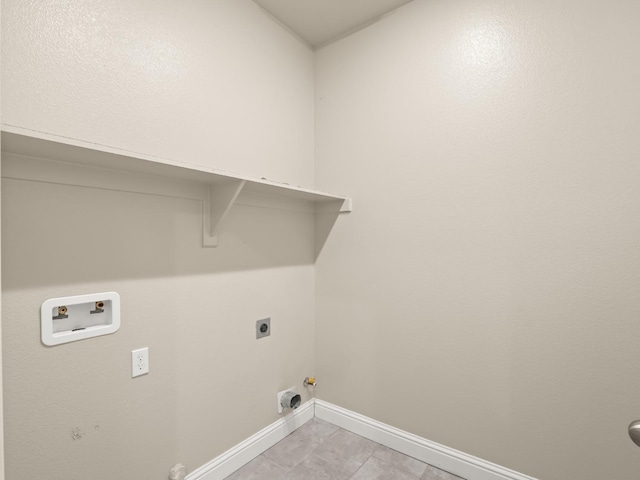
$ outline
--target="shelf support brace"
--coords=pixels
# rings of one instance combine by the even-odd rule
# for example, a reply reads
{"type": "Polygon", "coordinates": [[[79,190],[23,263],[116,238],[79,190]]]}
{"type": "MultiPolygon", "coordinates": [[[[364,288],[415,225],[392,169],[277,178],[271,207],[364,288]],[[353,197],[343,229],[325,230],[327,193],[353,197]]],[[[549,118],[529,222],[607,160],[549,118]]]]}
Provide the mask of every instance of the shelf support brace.
{"type": "Polygon", "coordinates": [[[245,179],[223,184],[210,185],[208,191],[208,198],[203,199],[203,247],[218,247],[218,227],[225,218],[245,185],[245,179]]]}

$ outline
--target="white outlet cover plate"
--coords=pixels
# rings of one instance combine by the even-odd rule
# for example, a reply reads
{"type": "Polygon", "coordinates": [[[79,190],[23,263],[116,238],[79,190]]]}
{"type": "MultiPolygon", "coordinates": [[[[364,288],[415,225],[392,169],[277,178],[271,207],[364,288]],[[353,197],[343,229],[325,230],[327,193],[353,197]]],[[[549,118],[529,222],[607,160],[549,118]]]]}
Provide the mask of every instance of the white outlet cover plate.
{"type": "Polygon", "coordinates": [[[132,356],[132,378],[143,375],[149,373],[149,348],[145,347],[140,349],[134,350],[131,352],[132,356]]]}

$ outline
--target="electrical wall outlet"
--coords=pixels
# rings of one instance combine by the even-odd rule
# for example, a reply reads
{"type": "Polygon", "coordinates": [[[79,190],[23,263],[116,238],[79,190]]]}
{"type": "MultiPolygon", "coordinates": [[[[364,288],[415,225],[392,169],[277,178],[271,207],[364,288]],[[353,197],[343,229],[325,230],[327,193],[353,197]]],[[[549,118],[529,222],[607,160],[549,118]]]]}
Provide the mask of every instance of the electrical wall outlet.
{"type": "Polygon", "coordinates": [[[145,347],[140,349],[134,350],[132,352],[132,378],[149,373],[149,348],[145,347]]]}
{"type": "Polygon", "coordinates": [[[270,323],[271,317],[256,321],[256,338],[259,339],[270,335],[271,331],[270,323]]]}
{"type": "Polygon", "coordinates": [[[292,387],[277,393],[277,397],[278,413],[282,414],[284,410],[284,406],[282,405],[283,397],[289,392],[297,393],[295,391],[295,387],[292,387]]]}

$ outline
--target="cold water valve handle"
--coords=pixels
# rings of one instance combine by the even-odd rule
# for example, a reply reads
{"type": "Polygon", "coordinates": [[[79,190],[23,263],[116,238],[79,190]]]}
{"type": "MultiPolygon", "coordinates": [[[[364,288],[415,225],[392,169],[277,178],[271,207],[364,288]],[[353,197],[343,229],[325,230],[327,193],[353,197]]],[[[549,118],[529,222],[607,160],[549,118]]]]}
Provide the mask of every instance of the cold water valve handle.
{"type": "Polygon", "coordinates": [[[640,420],[639,420],[632,422],[629,426],[628,432],[631,439],[636,445],[640,446],[640,420]]]}

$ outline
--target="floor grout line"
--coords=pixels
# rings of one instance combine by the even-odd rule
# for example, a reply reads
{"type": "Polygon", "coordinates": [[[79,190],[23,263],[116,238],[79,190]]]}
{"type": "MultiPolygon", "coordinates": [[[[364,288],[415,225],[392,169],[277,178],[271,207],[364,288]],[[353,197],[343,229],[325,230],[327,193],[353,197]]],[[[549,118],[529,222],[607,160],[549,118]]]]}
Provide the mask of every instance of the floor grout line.
{"type": "MultiPolygon", "coordinates": [[[[309,459],[314,455],[320,460],[327,463],[330,468],[336,468],[345,474],[349,474],[349,477],[340,477],[349,480],[353,480],[358,474],[373,458],[380,462],[379,466],[375,461],[377,468],[383,468],[387,475],[394,475],[394,473],[407,475],[416,480],[423,480],[429,465],[408,455],[403,454],[393,449],[388,449],[400,455],[409,459],[416,460],[426,466],[421,475],[416,475],[408,466],[399,461],[394,457],[390,458],[386,458],[386,454],[381,453],[382,457],[376,454],[381,452],[380,448],[385,446],[342,428],[335,426],[335,430],[326,430],[327,426],[332,424],[314,417],[310,422],[304,423],[309,430],[300,433],[298,438],[292,440],[294,441],[282,450],[276,453],[273,460],[265,455],[270,449],[257,457],[267,461],[267,465],[271,465],[277,468],[282,474],[282,479],[290,479],[301,480],[300,471],[295,471],[300,467],[308,472],[308,465],[301,467],[305,461],[315,462],[309,459]],[[328,444],[328,452],[341,447],[340,439],[335,437],[341,432],[345,432],[354,435],[374,444],[373,448],[363,461],[359,463],[356,469],[353,473],[349,473],[356,464],[352,462],[350,468],[346,468],[347,463],[343,460],[339,461],[317,454],[320,448],[328,442],[332,441],[335,445],[328,444]],[[308,451],[303,450],[298,452],[303,455],[300,459],[288,457],[287,456],[305,444],[310,447],[308,451]],[[299,460],[294,464],[287,467],[277,462],[278,458],[285,463],[287,463],[286,458],[293,460],[299,460]],[[293,445],[293,450],[289,451],[287,450],[293,445]],[[313,421],[316,425],[310,425],[313,421]],[[319,441],[316,445],[315,441],[319,441]]],[[[232,475],[235,480],[251,479],[258,480],[270,480],[274,477],[269,474],[255,472],[250,469],[243,474],[242,468],[232,475]]],[[[458,480],[464,480],[442,471],[445,476],[441,479],[458,480]]],[[[300,430],[296,430],[289,435],[293,435],[300,430]]],[[[289,436],[280,441],[284,442],[289,436]]],[[[314,471],[313,478],[317,478],[314,471]]],[[[279,442],[270,448],[274,448],[279,442]]],[[[324,471],[320,468],[320,472],[324,471]]]]}
{"type": "Polygon", "coordinates": [[[373,457],[373,453],[375,452],[375,448],[374,450],[360,466],[354,473],[349,479],[349,480],[353,479],[356,474],[360,471],[369,460],[370,459],[373,457]]]}

